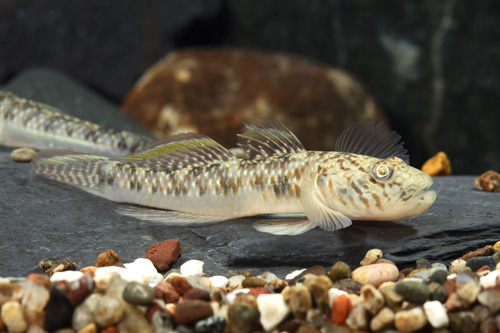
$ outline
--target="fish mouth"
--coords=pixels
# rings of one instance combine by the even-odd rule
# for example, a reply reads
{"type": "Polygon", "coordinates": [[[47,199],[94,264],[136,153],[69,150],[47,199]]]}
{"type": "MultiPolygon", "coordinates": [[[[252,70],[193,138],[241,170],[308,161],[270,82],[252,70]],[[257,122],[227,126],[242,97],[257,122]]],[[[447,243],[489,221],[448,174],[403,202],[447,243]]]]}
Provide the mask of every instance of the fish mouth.
{"type": "Polygon", "coordinates": [[[433,190],[428,189],[432,186],[430,185],[421,190],[413,196],[412,201],[412,202],[416,203],[420,206],[424,206],[428,207],[432,205],[437,197],[437,193],[433,190]]]}

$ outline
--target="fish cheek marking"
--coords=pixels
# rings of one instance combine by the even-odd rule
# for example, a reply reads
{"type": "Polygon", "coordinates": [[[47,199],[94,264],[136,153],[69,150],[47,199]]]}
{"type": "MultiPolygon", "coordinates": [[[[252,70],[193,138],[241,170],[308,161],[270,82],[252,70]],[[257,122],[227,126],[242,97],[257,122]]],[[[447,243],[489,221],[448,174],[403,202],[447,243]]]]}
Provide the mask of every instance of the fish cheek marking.
{"type": "Polygon", "coordinates": [[[384,210],[382,206],[380,201],[380,197],[377,195],[373,193],[372,192],[372,196],[376,203],[376,207],[381,211],[385,211],[384,210]]]}
{"type": "Polygon", "coordinates": [[[355,184],[351,182],[351,185],[354,190],[355,190],[359,197],[359,198],[364,205],[365,205],[366,209],[369,209],[369,203],[367,199],[363,197],[363,193],[362,192],[355,184]]]}

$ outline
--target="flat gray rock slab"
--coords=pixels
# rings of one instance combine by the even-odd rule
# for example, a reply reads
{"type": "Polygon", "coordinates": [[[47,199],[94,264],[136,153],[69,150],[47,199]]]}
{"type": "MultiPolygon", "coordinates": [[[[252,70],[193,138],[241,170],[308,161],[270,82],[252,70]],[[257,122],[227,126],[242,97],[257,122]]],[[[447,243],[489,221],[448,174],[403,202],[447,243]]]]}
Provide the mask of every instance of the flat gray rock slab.
{"type": "Polygon", "coordinates": [[[210,274],[226,274],[235,269],[245,269],[258,273],[268,270],[282,277],[292,270],[318,264],[328,267],[340,259],[353,267],[358,266],[366,251],[372,248],[381,248],[386,257],[401,266],[411,266],[416,259],[424,257],[432,261],[448,262],[466,252],[500,240],[500,193],[488,193],[475,190],[472,185],[474,177],[464,176],[436,178],[434,187],[439,193],[437,200],[427,213],[417,217],[393,222],[356,222],[349,228],[334,232],[326,232],[316,229],[299,236],[277,236],[261,233],[251,227],[252,219],[235,220],[205,227],[170,227],[159,224],[140,221],[114,213],[118,204],[46,180],[29,173],[29,165],[11,161],[7,148],[0,152],[0,224],[1,228],[0,245],[0,276],[23,276],[37,269],[39,260],[46,257],[71,258],[81,267],[94,264],[98,254],[103,250],[112,249],[117,252],[124,263],[144,256],[146,248],[153,243],[174,238],[180,240],[184,254],[174,266],[178,267],[190,258],[205,261],[205,271],[210,274]]]}

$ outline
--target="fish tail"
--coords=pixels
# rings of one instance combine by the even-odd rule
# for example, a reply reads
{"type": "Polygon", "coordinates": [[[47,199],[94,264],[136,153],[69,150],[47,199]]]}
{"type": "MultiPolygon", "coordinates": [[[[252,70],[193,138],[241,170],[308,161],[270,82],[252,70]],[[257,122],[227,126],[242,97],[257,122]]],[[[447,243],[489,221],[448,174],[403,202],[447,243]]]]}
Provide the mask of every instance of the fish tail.
{"type": "Polygon", "coordinates": [[[52,180],[81,188],[88,191],[97,191],[100,183],[100,176],[99,169],[109,161],[108,157],[97,156],[49,149],[39,152],[31,163],[31,172],[52,180]]]}

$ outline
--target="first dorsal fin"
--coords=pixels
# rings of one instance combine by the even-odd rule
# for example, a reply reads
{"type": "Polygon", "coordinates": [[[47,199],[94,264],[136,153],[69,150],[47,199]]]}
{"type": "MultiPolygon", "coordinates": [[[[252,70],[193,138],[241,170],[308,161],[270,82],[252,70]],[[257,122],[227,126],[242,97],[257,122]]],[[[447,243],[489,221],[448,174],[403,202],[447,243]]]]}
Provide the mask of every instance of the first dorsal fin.
{"type": "Polygon", "coordinates": [[[167,138],[156,143],[135,154],[120,158],[121,162],[137,167],[160,170],[173,170],[182,169],[188,167],[197,167],[205,165],[216,164],[235,159],[235,156],[228,151],[228,150],[212,139],[208,137],[194,133],[183,133],[167,138]]]}
{"type": "Polygon", "coordinates": [[[297,137],[287,128],[280,122],[276,120],[254,119],[250,119],[246,122],[243,122],[245,130],[242,134],[238,134],[239,140],[237,145],[244,149],[250,158],[267,158],[271,156],[277,156],[304,151],[305,149],[297,137]]]}
{"type": "Polygon", "coordinates": [[[401,136],[395,132],[388,129],[386,125],[380,122],[376,124],[375,119],[369,119],[365,118],[353,124],[348,128],[342,132],[336,143],[335,150],[339,152],[346,152],[375,157],[385,159],[394,156],[402,159],[405,163],[409,164],[409,156],[403,146],[404,142],[400,142],[401,136]]]}

